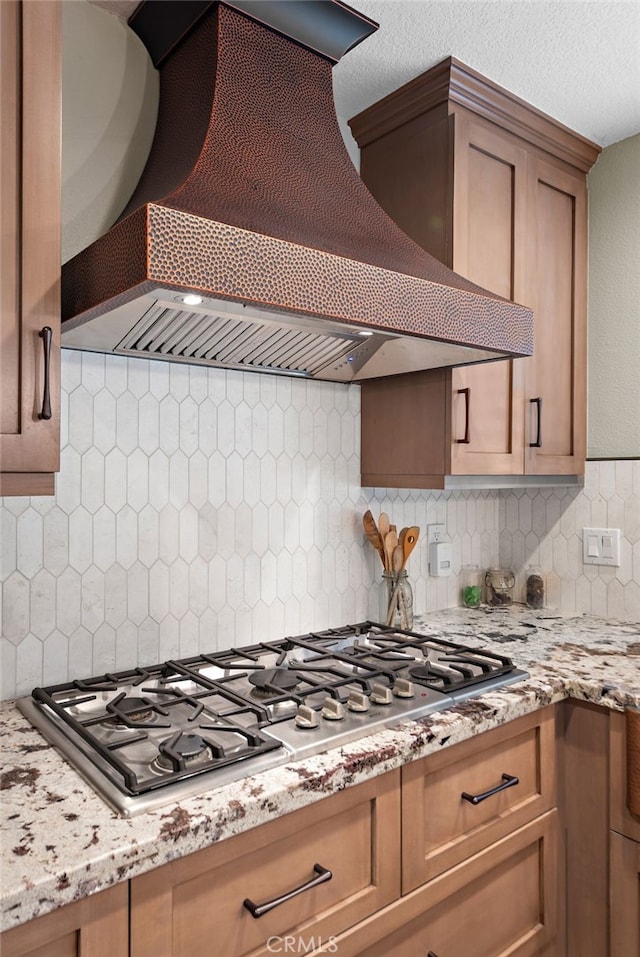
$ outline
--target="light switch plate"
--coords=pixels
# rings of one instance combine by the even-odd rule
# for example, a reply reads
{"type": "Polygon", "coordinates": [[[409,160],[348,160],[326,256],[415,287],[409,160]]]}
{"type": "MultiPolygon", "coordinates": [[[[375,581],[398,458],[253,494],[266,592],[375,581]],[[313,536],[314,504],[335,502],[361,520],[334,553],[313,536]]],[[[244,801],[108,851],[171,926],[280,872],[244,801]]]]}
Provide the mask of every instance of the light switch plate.
{"type": "Polygon", "coordinates": [[[587,528],[583,528],[583,564],[589,564],[611,566],[620,566],[620,529],[587,528]]]}

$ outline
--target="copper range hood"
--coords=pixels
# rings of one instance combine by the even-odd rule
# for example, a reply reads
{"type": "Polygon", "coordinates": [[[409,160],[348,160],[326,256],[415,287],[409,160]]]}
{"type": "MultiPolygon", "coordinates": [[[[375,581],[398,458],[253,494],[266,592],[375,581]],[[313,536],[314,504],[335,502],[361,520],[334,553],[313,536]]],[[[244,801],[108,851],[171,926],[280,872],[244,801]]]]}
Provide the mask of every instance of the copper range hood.
{"type": "Polygon", "coordinates": [[[160,74],[160,111],[154,142],[146,168],[128,206],[114,227],[63,267],[63,347],[348,382],[437,367],[465,364],[533,352],[532,311],[488,293],[449,270],[411,241],[380,208],[361,181],[344,146],[333,104],[332,64],[378,26],[336,0],[243,0],[221,3],[146,0],[128,22],[145,43],[160,74]]]}

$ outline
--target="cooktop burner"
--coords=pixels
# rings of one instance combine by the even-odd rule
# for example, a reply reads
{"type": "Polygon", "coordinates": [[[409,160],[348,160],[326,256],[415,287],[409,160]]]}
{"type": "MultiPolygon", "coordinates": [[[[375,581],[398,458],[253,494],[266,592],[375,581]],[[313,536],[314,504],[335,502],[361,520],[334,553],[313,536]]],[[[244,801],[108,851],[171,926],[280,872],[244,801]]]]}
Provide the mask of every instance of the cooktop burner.
{"type": "Polygon", "coordinates": [[[355,625],[177,660],[34,690],[31,698],[17,702],[21,710],[68,759],[118,813],[128,816],[352,741],[381,729],[454,706],[458,701],[525,677],[507,657],[460,643],[390,628],[368,621],[355,625]]]}

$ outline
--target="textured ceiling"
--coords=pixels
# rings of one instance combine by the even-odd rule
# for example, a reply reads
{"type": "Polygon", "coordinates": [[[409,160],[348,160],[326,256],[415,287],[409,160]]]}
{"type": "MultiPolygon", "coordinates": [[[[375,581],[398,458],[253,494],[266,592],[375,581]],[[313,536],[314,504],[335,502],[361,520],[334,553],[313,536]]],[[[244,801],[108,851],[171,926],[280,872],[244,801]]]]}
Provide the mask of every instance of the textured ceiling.
{"type": "MultiPolygon", "coordinates": [[[[640,131],[640,6],[637,0],[443,0],[350,0],[352,5],[381,24],[378,32],[350,53],[335,67],[334,82],[337,114],[346,120],[450,54],[603,147],[640,131]]],[[[97,0],[97,4],[124,17],[135,8],[138,0],[97,0]]]]}

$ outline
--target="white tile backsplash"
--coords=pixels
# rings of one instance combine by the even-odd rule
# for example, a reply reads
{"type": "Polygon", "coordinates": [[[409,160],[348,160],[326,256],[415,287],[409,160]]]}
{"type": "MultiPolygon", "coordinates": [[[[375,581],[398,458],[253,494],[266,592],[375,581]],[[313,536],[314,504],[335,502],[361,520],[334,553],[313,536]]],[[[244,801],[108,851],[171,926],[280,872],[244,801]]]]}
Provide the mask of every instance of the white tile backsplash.
{"type": "MultiPolygon", "coordinates": [[[[548,574],[548,594],[564,610],[640,618],[640,462],[588,463],[585,491],[554,489],[449,493],[359,488],[359,387],[64,351],[62,361],[62,454],[55,498],[7,498],[0,501],[0,575],[2,582],[2,698],[28,693],[34,685],[267,639],[377,616],[381,565],[361,531],[364,510],[387,511],[398,526],[444,522],[453,545],[455,572],[465,563],[522,565],[539,560],[548,574]],[[579,535],[582,525],[623,527],[623,567],[586,572],[579,559],[579,535]]],[[[458,604],[458,575],[443,580],[428,577],[426,535],[409,561],[418,613],[458,604]]]]}

